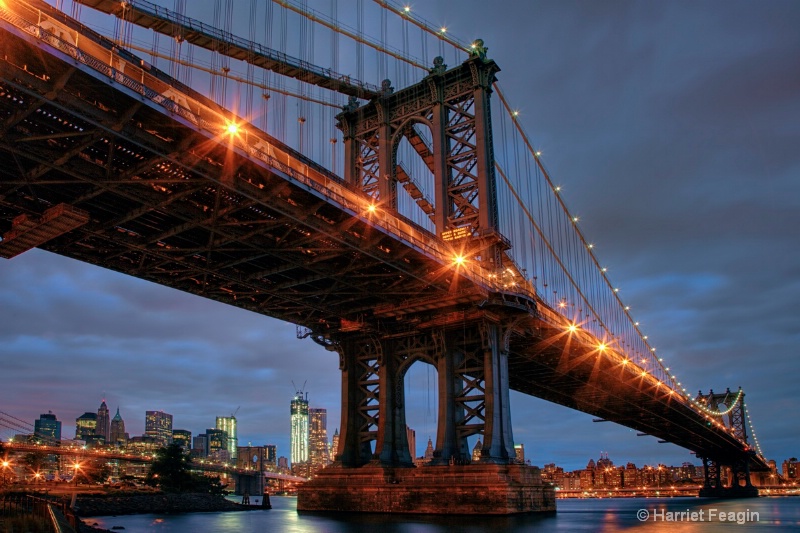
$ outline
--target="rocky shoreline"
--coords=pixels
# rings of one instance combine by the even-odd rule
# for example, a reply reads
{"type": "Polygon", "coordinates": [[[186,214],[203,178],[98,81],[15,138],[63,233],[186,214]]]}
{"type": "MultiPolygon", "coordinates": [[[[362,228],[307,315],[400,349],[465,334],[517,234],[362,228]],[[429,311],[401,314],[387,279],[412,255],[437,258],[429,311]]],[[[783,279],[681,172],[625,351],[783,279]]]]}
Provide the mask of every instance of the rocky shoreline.
{"type": "Polygon", "coordinates": [[[155,494],[88,494],[78,496],[75,503],[75,512],[80,518],[102,516],[155,513],[218,512],[242,511],[263,509],[261,507],[242,505],[230,501],[221,495],[194,493],[159,493],[155,494]]]}

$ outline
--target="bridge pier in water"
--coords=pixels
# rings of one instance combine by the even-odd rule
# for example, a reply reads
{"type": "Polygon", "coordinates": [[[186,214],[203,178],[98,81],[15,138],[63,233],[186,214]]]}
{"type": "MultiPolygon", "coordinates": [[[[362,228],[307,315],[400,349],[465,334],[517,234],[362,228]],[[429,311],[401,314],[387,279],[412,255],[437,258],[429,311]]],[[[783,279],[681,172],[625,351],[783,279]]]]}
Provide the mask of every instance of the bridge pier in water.
{"type": "Polygon", "coordinates": [[[339,351],[342,376],[342,421],[339,450],[334,465],[321,471],[298,491],[298,511],[335,511],[454,514],[505,514],[538,511],[555,511],[555,495],[552,486],[543,484],[538,468],[516,463],[510,417],[507,358],[510,329],[503,327],[502,313],[476,310],[456,314],[454,322],[446,326],[384,336],[355,334],[330,344],[330,349],[339,351]],[[408,368],[418,359],[432,364],[439,370],[438,425],[434,459],[430,465],[415,468],[406,433],[403,379],[408,368]],[[466,438],[480,434],[482,438],[481,457],[474,462],[466,438]]]}
{"type": "Polygon", "coordinates": [[[699,497],[724,498],[751,498],[759,496],[758,489],[752,485],[750,473],[749,460],[736,461],[729,465],[724,465],[717,461],[707,458],[703,458],[704,474],[704,486],[699,492],[699,497]],[[723,481],[722,470],[727,466],[730,470],[730,485],[726,487],[723,481]]]}

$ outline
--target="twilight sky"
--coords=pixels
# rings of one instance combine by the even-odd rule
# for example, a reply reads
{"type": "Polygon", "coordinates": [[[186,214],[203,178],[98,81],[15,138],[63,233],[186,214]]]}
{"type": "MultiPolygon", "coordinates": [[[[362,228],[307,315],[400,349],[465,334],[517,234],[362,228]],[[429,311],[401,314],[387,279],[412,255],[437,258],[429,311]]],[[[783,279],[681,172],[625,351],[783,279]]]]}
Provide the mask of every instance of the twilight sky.
{"type": "MultiPolygon", "coordinates": [[[[500,66],[499,82],[574,213],[580,216],[583,230],[649,338],[689,391],[742,387],[764,455],[779,462],[800,453],[800,426],[796,423],[800,330],[800,4],[794,0],[629,2],[521,1],[428,0],[411,4],[414,11],[464,40],[481,37],[500,66]]],[[[214,418],[239,410],[240,445],[274,443],[288,457],[289,403],[297,385],[305,384],[312,407],[327,407],[329,434],[339,425],[339,376],[337,359],[308,340],[296,340],[294,326],[33,249],[10,261],[0,259],[0,409],[30,422],[50,409],[64,422],[64,436],[73,437],[75,418],[106,400],[112,412],[119,407],[131,435],[144,432],[144,410],[163,410],[174,415],[175,426],[197,434],[214,425],[214,418]]],[[[686,451],[613,424],[592,424],[590,416],[512,392],[513,433],[533,464],[556,463],[575,470],[605,450],[613,461],[641,464],[699,462],[686,451]]],[[[408,423],[417,430],[417,454],[435,431],[436,402],[426,383],[435,381],[435,372],[418,363],[407,378],[406,390],[414,409],[408,423]]],[[[0,427],[0,439],[12,436],[0,427]]]]}

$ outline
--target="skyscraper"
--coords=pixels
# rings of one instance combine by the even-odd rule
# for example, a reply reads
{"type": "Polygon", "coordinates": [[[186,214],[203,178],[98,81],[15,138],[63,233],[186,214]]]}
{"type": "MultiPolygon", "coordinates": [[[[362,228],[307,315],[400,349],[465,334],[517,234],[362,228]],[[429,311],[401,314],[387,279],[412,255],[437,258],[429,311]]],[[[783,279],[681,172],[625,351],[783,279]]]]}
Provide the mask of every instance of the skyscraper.
{"type": "Polygon", "coordinates": [[[97,412],[97,421],[95,434],[102,437],[106,443],[110,443],[110,418],[108,409],[105,401],[103,400],[97,412]]]}
{"type": "Polygon", "coordinates": [[[309,417],[308,399],[303,396],[303,391],[298,391],[291,402],[291,407],[290,460],[292,465],[300,463],[304,463],[308,461],[309,417]]]}
{"type": "Polygon", "coordinates": [[[237,419],[232,415],[229,417],[216,417],[216,429],[225,431],[227,434],[228,451],[230,459],[236,459],[237,455],[238,442],[237,433],[237,419]]]}
{"type": "Polygon", "coordinates": [[[146,411],[145,435],[155,439],[159,446],[166,446],[172,442],[173,418],[171,414],[164,413],[163,411],[146,411]]]}
{"type": "Polygon", "coordinates": [[[336,460],[336,455],[338,454],[339,438],[339,432],[337,427],[332,438],[331,446],[330,451],[330,457],[332,461],[336,460]]]}
{"type": "Polygon", "coordinates": [[[320,408],[309,408],[309,438],[308,442],[309,458],[312,467],[311,472],[312,474],[330,463],[327,436],[327,414],[326,409],[320,408]]]}
{"type": "Polygon", "coordinates": [[[78,440],[87,441],[96,434],[97,418],[97,414],[92,412],[87,412],[76,419],[76,426],[75,439],[78,440]]]}
{"type": "Polygon", "coordinates": [[[34,433],[37,439],[41,439],[44,443],[52,445],[59,445],[61,438],[61,423],[51,411],[46,414],[41,414],[39,418],[34,423],[34,433]]]}
{"type": "Polygon", "coordinates": [[[110,437],[107,443],[117,446],[124,446],[127,442],[128,436],[125,430],[125,425],[118,408],[117,407],[116,413],[110,423],[110,437]]]}

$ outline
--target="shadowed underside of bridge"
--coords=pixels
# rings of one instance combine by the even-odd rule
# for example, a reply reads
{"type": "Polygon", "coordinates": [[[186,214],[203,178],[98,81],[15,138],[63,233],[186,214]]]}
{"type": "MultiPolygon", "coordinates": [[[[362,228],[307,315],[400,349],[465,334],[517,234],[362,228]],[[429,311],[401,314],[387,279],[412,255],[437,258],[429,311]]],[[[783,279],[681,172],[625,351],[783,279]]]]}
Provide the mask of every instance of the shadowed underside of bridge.
{"type": "MultiPolygon", "coordinates": [[[[341,318],[356,318],[377,306],[429,292],[448,293],[451,273],[439,271],[420,250],[398,241],[368,224],[367,201],[347,208],[291,176],[300,176],[291,167],[272,168],[232,150],[224,121],[219,124],[219,139],[197,131],[178,116],[166,116],[164,110],[117,85],[117,89],[15,38],[3,37],[2,131],[3,173],[0,196],[4,233],[11,229],[11,220],[22,214],[36,221],[46,208],[65,203],[89,213],[89,220],[81,228],[40,245],[43,249],[287,321],[316,328],[322,323],[338,324],[341,318]]],[[[316,165],[287,149],[297,163],[314,169],[316,165]]]]}
{"type": "MultiPolygon", "coordinates": [[[[227,129],[239,119],[190,89],[180,86],[184,99],[164,97],[180,85],[153,69],[147,72],[150,87],[133,83],[131,58],[115,68],[93,66],[68,46],[58,49],[3,21],[0,43],[0,208],[0,254],[9,257],[35,247],[306,327],[316,341],[339,353],[343,374],[343,412],[340,461],[355,467],[374,459],[394,464],[408,455],[402,408],[402,375],[415,358],[439,366],[440,384],[453,360],[463,361],[454,372],[469,385],[451,390],[451,397],[469,414],[438,432],[439,461],[461,457],[466,437],[479,432],[486,437],[486,459],[510,461],[513,454],[507,397],[493,389],[498,379],[510,388],[613,421],[686,448],[724,464],[747,463],[755,469],[767,467],[726,428],[711,423],[678,394],[614,351],[598,349],[598,340],[585,331],[568,331],[569,321],[532,295],[498,290],[453,263],[451,245],[406,220],[370,208],[374,199],[267,135],[243,125],[227,129]],[[474,339],[459,338],[458,330],[475,329],[474,339]],[[359,344],[361,356],[344,346],[359,344]],[[486,367],[469,366],[485,358],[486,367]]],[[[456,412],[440,403],[440,421],[456,412]]],[[[504,269],[507,256],[498,254],[504,269]]]]}

